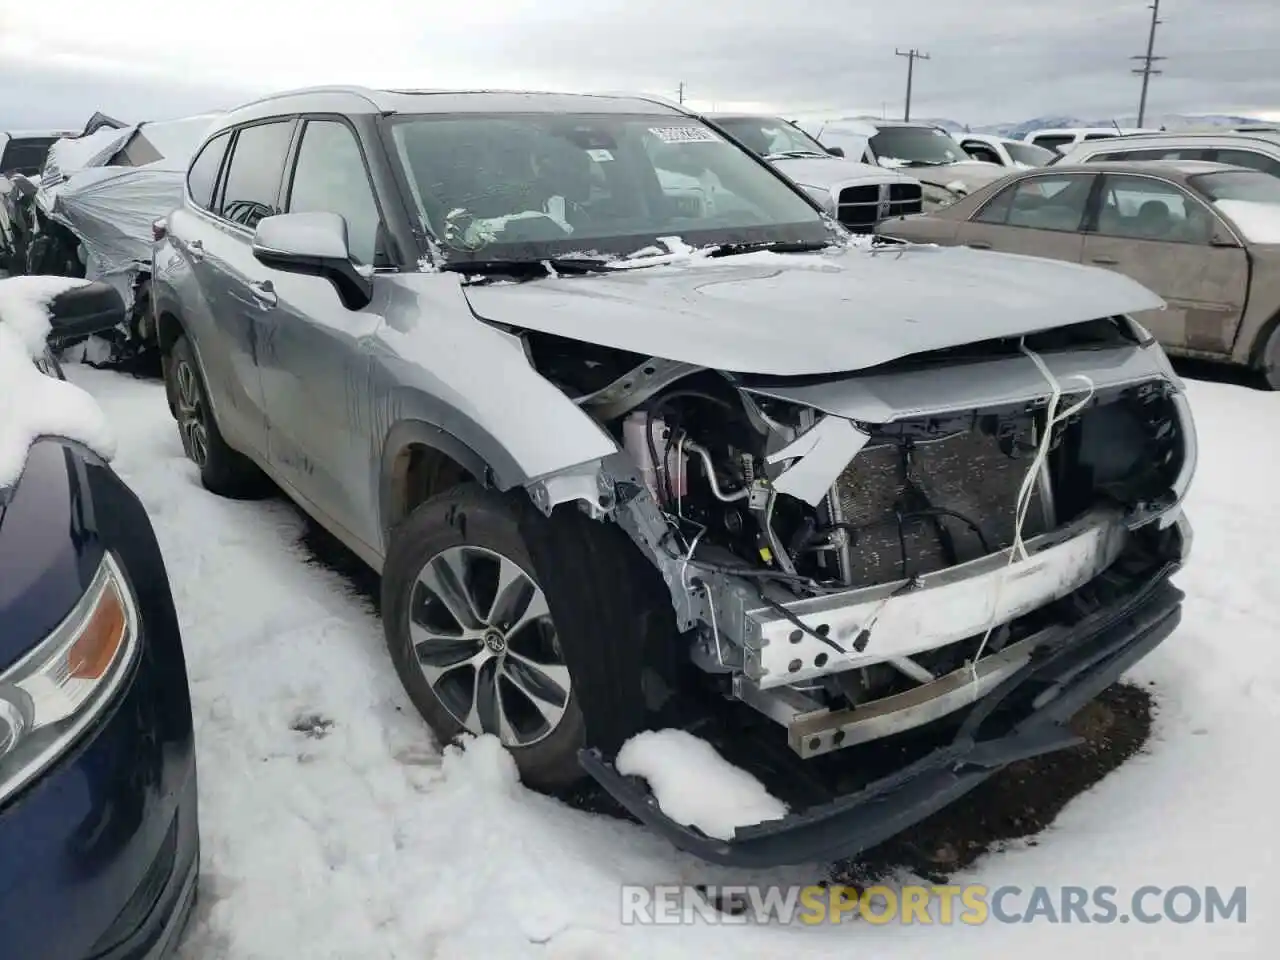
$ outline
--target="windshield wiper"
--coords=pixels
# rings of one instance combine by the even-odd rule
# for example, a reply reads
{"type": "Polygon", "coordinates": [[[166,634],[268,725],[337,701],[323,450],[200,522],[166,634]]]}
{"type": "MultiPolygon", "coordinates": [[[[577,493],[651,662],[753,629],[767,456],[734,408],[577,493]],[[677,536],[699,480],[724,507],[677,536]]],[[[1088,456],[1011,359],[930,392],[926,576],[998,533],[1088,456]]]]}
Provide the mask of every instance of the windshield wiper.
{"type": "Polygon", "coordinates": [[[722,257],[760,251],[772,252],[785,254],[794,253],[817,252],[835,245],[829,240],[821,241],[768,241],[719,244],[707,250],[707,257],[722,257]]]}
{"type": "Polygon", "coordinates": [[[768,154],[763,158],[766,160],[785,159],[814,158],[821,158],[830,159],[832,155],[822,152],[804,149],[793,149],[768,154]]]}
{"type": "Polygon", "coordinates": [[[582,274],[607,271],[610,267],[610,262],[602,259],[581,257],[550,257],[534,259],[468,259],[446,260],[438,266],[441,271],[480,274],[487,276],[510,276],[526,279],[549,276],[553,273],[582,274]]]}

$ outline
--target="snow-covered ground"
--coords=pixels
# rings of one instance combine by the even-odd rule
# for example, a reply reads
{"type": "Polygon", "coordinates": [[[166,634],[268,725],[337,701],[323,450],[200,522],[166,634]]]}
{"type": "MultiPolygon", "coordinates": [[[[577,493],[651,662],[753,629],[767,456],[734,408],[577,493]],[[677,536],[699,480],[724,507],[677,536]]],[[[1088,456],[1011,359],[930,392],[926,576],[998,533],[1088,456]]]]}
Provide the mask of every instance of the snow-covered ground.
{"type": "Polygon", "coordinates": [[[1203,454],[1189,510],[1196,532],[1194,561],[1176,582],[1189,593],[1183,627],[1137,670],[1136,679],[1154,682],[1160,708],[1152,747],[1071,804],[1037,844],[989,855],[956,883],[1112,886],[1126,896],[1143,885],[1248,888],[1248,923],[1176,924],[921,926],[621,926],[621,885],[758,880],[810,882],[821,878],[821,867],[776,871],[765,877],[706,868],[634,826],[578,812],[521,789],[506,756],[488,739],[441,755],[396,682],[376,617],[340,576],[306,561],[298,515],[284,503],[233,503],[206,494],[182,452],[159,385],[74,365],[67,375],[99,398],[118,434],[117,469],[146,502],[166,557],[184,632],[197,729],[204,867],[201,898],[183,949],[183,960],[394,960],[697,958],[1004,957],[1023,951],[1039,960],[1078,959],[1086,949],[1111,957],[1210,958],[1276,955],[1274,857],[1280,846],[1275,813],[1280,780],[1275,725],[1280,722],[1280,506],[1272,497],[1280,480],[1280,397],[1220,384],[1191,383],[1203,454]]]}

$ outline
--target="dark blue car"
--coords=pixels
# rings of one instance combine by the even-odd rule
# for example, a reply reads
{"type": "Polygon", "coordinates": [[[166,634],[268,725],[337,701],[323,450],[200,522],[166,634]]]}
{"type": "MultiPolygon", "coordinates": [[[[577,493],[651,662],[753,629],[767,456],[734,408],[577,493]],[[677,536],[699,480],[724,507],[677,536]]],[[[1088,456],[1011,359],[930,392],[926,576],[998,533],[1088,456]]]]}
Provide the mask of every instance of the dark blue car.
{"type": "MultiPolygon", "coordinates": [[[[140,501],[103,460],[78,444],[52,437],[33,443],[18,482],[0,489],[0,960],[117,960],[166,957],[173,952],[194,900],[199,862],[196,779],[191,708],[180,632],[166,571],[149,519],[140,501]]],[[[123,319],[123,303],[111,289],[95,283],[53,300],[54,335],[106,329],[123,319]]],[[[49,376],[63,376],[48,354],[37,364],[49,376]]]]}

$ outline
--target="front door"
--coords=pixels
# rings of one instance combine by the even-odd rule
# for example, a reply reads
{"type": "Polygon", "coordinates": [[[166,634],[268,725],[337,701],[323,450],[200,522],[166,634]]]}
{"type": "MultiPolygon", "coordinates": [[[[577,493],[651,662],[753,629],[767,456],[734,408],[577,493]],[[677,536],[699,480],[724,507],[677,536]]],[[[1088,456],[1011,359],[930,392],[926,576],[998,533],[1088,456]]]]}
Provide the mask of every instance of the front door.
{"type": "Polygon", "coordinates": [[[1083,252],[1084,239],[1080,232],[1088,209],[1089,198],[1098,177],[1093,174],[1066,174],[1039,173],[1020,178],[985,203],[960,229],[956,242],[974,248],[1029,255],[1070,262],[1079,262],[1083,252]]]}
{"type": "Polygon", "coordinates": [[[1144,312],[1134,317],[1171,351],[1229,355],[1246,301],[1249,273],[1248,256],[1226,227],[1206,204],[1173,183],[1153,176],[1107,174],[1098,197],[1091,230],[1086,237],[1083,262],[1127,275],[1167,300],[1166,310],[1144,312]]]}
{"type": "MultiPolygon", "coordinates": [[[[368,518],[378,516],[374,475],[380,451],[374,448],[369,382],[371,364],[363,346],[383,322],[380,284],[370,305],[346,303],[330,279],[259,267],[258,283],[269,290],[270,307],[262,313],[264,335],[259,359],[267,414],[271,424],[270,461],[282,479],[333,522],[372,548],[378,546],[368,518]]],[[[338,119],[306,120],[285,193],[286,212],[333,212],[345,218],[352,260],[371,269],[390,264],[383,250],[382,221],[359,141],[353,129],[338,119]]]]}

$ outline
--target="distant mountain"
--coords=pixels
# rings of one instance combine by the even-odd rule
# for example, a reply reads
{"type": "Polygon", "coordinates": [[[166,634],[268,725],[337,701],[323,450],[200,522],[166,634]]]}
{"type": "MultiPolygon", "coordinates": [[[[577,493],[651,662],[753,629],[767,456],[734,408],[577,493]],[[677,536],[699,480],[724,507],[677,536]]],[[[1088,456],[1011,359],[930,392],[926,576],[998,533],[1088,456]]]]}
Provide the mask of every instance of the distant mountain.
{"type": "MultiPolygon", "coordinates": [[[[933,124],[954,133],[967,132],[991,134],[1019,139],[1034,130],[1056,128],[1093,127],[1110,127],[1114,125],[1126,128],[1138,127],[1136,116],[1096,119],[1087,119],[1066,115],[1046,115],[1022,121],[969,126],[949,118],[914,118],[919,122],[933,124]]],[[[1252,117],[1213,114],[1205,115],[1166,114],[1146,117],[1143,127],[1155,129],[1163,128],[1170,131],[1228,129],[1239,126],[1265,124],[1267,122],[1252,117]]],[[[852,118],[874,122],[880,118],[869,115],[852,118]]]]}
{"type": "MultiPolygon", "coordinates": [[[[1081,127],[1109,127],[1114,125],[1124,128],[1138,127],[1136,116],[1126,116],[1098,119],[1084,119],[1068,116],[1043,116],[1015,123],[1004,123],[972,128],[974,132],[981,132],[1016,138],[1020,138],[1037,129],[1081,127]]],[[[1144,121],[1143,127],[1173,131],[1227,129],[1240,126],[1262,124],[1266,122],[1256,118],[1217,114],[1201,115],[1166,114],[1149,116],[1144,121]]]]}

